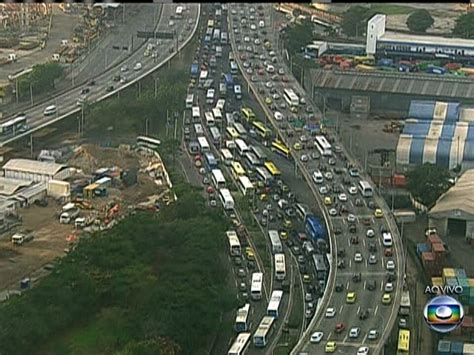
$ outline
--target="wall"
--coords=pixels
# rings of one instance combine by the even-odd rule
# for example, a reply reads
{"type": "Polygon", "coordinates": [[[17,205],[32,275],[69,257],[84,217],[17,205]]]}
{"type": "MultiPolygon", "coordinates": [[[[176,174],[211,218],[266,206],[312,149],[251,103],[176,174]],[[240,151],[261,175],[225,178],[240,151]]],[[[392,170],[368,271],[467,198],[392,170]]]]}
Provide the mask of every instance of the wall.
{"type": "Polygon", "coordinates": [[[378,14],[373,17],[368,21],[367,26],[367,34],[366,51],[367,55],[372,55],[376,53],[376,49],[377,39],[385,33],[386,15],[378,14]]]}

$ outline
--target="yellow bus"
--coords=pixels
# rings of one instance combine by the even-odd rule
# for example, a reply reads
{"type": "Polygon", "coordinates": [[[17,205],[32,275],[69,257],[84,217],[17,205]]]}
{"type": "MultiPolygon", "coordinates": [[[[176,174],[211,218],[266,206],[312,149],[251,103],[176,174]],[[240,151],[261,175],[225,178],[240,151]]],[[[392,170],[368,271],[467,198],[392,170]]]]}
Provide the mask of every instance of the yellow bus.
{"type": "Polygon", "coordinates": [[[226,129],[227,135],[228,135],[230,139],[234,140],[240,137],[239,136],[239,135],[235,128],[233,127],[228,126],[226,129]]]}
{"type": "Polygon", "coordinates": [[[231,165],[231,172],[235,179],[237,179],[241,176],[243,176],[247,173],[246,172],[240,163],[236,161],[233,161],[231,165]]]}
{"type": "Polygon", "coordinates": [[[354,62],[357,66],[357,64],[370,65],[375,65],[375,58],[372,56],[357,56],[355,57],[354,58],[354,62]]]}
{"type": "Polygon", "coordinates": [[[241,110],[242,115],[243,115],[247,122],[252,122],[257,119],[254,113],[250,108],[244,107],[241,110]]]}
{"type": "Polygon", "coordinates": [[[275,141],[272,141],[271,149],[277,153],[289,159],[291,158],[290,149],[282,142],[278,140],[273,140],[275,141]]]}
{"type": "Polygon", "coordinates": [[[268,161],[264,163],[264,166],[268,171],[274,178],[277,177],[281,176],[281,172],[276,166],[273,162],[269,161],[268,161]]]}
{"type": "Polygon", "coordinates": [[[405,329],[400,329],[399,332],[398,342],[397,351],[397,355],[402,354],[409,354],[410,352],[410,331],[405,329]]]}
{"type": "Polygon", "coordinates": [[[265,126],[262,122],[256,121],[254,121],[251,123],[257,134],[264,139],[269,138],[271,135],[272,131],[265,126]]]}

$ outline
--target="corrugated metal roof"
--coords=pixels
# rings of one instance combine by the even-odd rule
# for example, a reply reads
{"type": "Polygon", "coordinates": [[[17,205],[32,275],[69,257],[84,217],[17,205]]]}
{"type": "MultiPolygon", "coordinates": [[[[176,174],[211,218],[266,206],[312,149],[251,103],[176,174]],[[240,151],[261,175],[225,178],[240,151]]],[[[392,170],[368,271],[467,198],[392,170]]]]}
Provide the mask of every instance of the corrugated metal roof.
{"type": "Polygon", "coordinates": [[[384,42],[399,43],[407,43],[422,44],[438,46],[459,47],[470,48],[474,48],[474,40],[469,39],[455,38],[450,38],[437,36],[423,35],[415,35],[395,32],[387,31],[384,34],[378,41],[384,42]]]}
{"type": "Polygon", "coordinates": [[[356,90],[381,93],[385,92],[397,94],[423,96],[436,96],[457,99],[474,99],[474,90],[470,88],[474,85],[474,80],[460,77],[452,78],[448,76],[438,76],[426,74],[393,73],[371,72],[361,72],[351,71],[315,69],[311,71],[313,82],[316,88],[331,89],[356,90]]]}
{"type": "Polygon", "coordinates": [[[34,182],[15,179],[6,178],[4,177],[0,177],[0,194],[8,196],[12,195],[17,192],[20,188],[25,187],[32,185],[32,183],[34,182]]]}
{"type": "Polygon", "coordinates": [[[447,192],[440,196],[435,205],[430,211],[430,214],[450,212],[454,210],[460,210],[466,213],[474,216],[474,169],[471,169],[464,172],[459,178],[453,187],[450,188],[447,192]]]}
{"type": "Polygon", "coordinates": [[[24,172],[31,173],[35,173],[45,175],[53,175],[68,166],[60,164],[48,162],[43,162],[34,160],[24,159],[12,159],[2,166],[4,170],[11,170],[24,172]]]}

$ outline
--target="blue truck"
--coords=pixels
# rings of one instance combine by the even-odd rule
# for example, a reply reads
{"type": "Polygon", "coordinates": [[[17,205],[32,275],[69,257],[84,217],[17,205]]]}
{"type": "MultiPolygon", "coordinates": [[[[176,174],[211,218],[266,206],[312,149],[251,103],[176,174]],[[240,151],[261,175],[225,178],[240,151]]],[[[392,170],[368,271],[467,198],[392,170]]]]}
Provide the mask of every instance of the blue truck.
{"type": "Polygon", "coordinates": [[[308,235],[315,244],[316,244],[319,239],[326,239],[327,237],[327,233],[326,228],[323,221],[317,217],[313,215],[307,215],[305,219],[305,230],[308,235]]]}
{"type": "Polygon", "coordinates": [[[198,63],[193,63],[191,66],[191,70],[190,70],[192,78],[193,77],[197,77],[198,75],[199,70],[199,66],[198,63]]]}

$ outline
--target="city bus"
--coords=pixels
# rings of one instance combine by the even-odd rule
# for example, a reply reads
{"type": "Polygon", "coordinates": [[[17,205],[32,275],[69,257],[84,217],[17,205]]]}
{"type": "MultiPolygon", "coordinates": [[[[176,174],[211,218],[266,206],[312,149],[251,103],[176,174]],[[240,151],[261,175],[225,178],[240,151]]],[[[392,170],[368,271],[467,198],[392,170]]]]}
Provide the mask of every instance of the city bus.
{"type": "Polygon", "coordinates": [[[274,255],[275,267],[275,278],[280,281],[284,280],[286,276],[285,256],[283,253],[278,253],[274,255]]]}
{"type": "Polygon", "coordinates": [[[21,115],[17,117],[16,117],[1,124],[0,125],[0,134],[3,135],[8,135],[12,134],[14,135],[25,131],[28,129],[27,118],[25,115],[21,115]]]}
{"type": "Polygon", "coordinates": [[[220,190],[219,188],[219,197],[223,206],[225,210],[233,210],[234,208],[234,200],[229,190],[225,188],[221,188],[220,190]]]}
{"type": "Polygon", "coordinates": [[[193,122],[200,121],[201,119],[200,113],[200,109],[199,106],[193,106],[192,109],[192,118],[193,122]]]}
{"type": "Polygon", "coordinates": [[[327,235],[325,226],[321,220],[315,216],[310,214],[307,214],[305,218],[305,230],[306,232],[310,237],[313,241],[316,241],[317,239],[326,238],[327,235]]]}
{"type": "Polygon", "coordinates": [[[206,138],[202,136],[201,136],[197,138],[200,147],[200,151],[204,153],[210,151],[210,146],[206,138]]]}
{"type": "Polygon", "coordinates": [[[314,143],[317,149],[322,156],[332,156],[332,154],[331,145],[324,136],[319,135],[315,137],[315,141],[314,143]]]}
{"type": "Polygon", "coordinates": [[[260,166],[255,169],[256,173],[258,179],[263,182],[266,186],[270,186],[274,179],[272,175],[263,167],[260,167],[260,166]]]}
{"type": "Polygon", "coordinates": [[[208,77],[208,71],[206,70],[202,70],[200,73],[199,82],[202,86],[205,83],[208,77]]]}
{"type": "Polygon", "coordinates": [[[316,277],[320,280],[324,280],[327,274],[327,268],[324,260],[324,256],[320,254],[313,254],[312,257],[313,257],[313,261],[315,265],[316,273],[316,277]]]}
{"type": "Polygon", "coordinates": [[[238,72],[238,67],[236,62],[232,60],[231,62],[230,60],[230,71],[232,75],[236,75],[238,72]]]}
{"type": "Polygon", "coordinates": [[[224,188],[226,184],[226,181],[224,176],[221,170],[219,169],[213,169],[211,172],[211,180],[216,189],[224,188]]]}
{"type": "Polygon", "coordinates": [[[282,253],[283,251],[283,247],[280,239],[279,234],[277,230],[269,230],[268,233],[271,244],[271,251],[273,254],[282,253]]]}
{"type": "Polygon", "coordinates": [[[236,180],[241,176],[245,175],[246,172],[240,163],[236,161],[233,161],[231,164],[231,171],[233,176],[236,180]]]}
{"type": "Polygon", "coordinates": [[[228,355],[243,355],[248,346],[251,337],[251,333],[245,332],[246,333],[241,333],[239,334],[228,352],[228,355]]]}
{"type": "Polygon", "coordinates": [[[274,292],[273,290],[267,309],[267,316],[274,317],[276,320],[279,316],[279,308],[283,295],[283,291],[279,290],[275,290],[274,292]]]}
{"type": "Polygon", "coordinates": [[[271,150],[284,157],[288,159],[292,158],[291,157],[290,149],[282,142],[278,140],[273,140],[271,146],[271,150]]]}
{"type": "Polygon", "coordinates": [[[213,34],[213,40],[216,41],[220,41],[220,29],[216,28],[215,27],[213,34]]]}
{"type": "Polygon", "coordinates": [[[176,9],[176,11],[175,15],[177,19],[178,17],[178,19],[182,17],[183,11],[183,6],[179,6],[176,9]]]}
{"type": "Polygon", "coordinates": [[[253,194],[254,190],[254,186],[250,180],[247,176],[243,175],[244,176],[239,176],[237,180],[237,184],[240,190],[244,196],[250,196],[253,194]]]}
{"type": "Polygon", "coordinates": [[[235,124],[235,119],[233,114],[231,113],[226,113],[225,115],[226,125],[229,126],[233,126],[234,122],[235,124]]]}
{"type": "Polygon", "coordinates": [[[229,138],[233,140],[235,140],[239,138],[239,135],[235,128],[233,127],[228,126],[226,129],[226,132],[229,138]]]}
{"type": "Polygon", "coordinates": [[[268,339],[270,335],[270,331],[272,330],[272,326],[275,318],[273,317],[268,316],[264,316],[258,327],[258,328],[254,334],[253,339],[253,340],[255,347],[264,347],[267,345],[268,339]]]}
{"type": "Polygon", "coordinates": [[[230,150],[226,148],[224,148],[220,150],[221,154],[221,160],[226,166],[230,166],[233,160],[233,156],[230,150]]]}
{"type": "Polygon", "coordinates": [[[233,126],[241,138],[246,138],[247,132],[247,131],[241,123],[235,122],[234,122],[233,126]]]}
{"type": "Polygon", "coordinates": [[[222,118],[222,113],[224,110],[225,105],[226,101],[225,99],[219,99],[216,104],[215,108],[220,110],[221,112],[221,116],[222,118]]]}
{"type": "Polygon", "coordinates": [[[406,329],[400,329],[399,332],[397,350],[397,355],[402,354],[409,354],[410,352],[410,331],[406,329]]]}
{"type": "Polygon", "coordinates": [[[244,107],[241,110],[241,112],[246,121],[250,123],[251,122],[257,119],[254,113],[250,108],[244,107]]]}
{"type": "MultiPolygon", "coordinates": [[[[159,140],[150,137],[144,136],[138,136],[136,140],[137,146],[147,148],[153,150],[157,150],[161,143],[159,140]]],[[[2,127],[0,125],[0,131],[3,133],[2,127]]]]}
{"type": "Polygon", "coordinates": [[[218,162],[213,153],[209,152],[205,152],[207,153],[204,153],[205,166],[207,171],[212,171],[213,169],[217,169],[218,165],[218,162]]]}
{"type": "Polygon", "coordinates": [[[373,195],[373,189],[371,185],[370,185],[368,181],[366,181],[360,180],[358,186],[362,196],[365,197],[372,197],[373,195]]]}
{"type": "Polygon", "coordinates": [[[242,254],[241,251],[241,246],[236,232],[234,231],[227,231],[226,234],[229,246],[229,251],[230,255],[234,256],[238,256],[242,254]]]}
{"type": "Polygon", "coordinates": [[[293,89],[287,88],[285,89],[284,90],[284,98],[287,103],[290,107],[295,107],[299,106],[299,98],[296,94],[293,89]]]}
{"type": "Polygon", "coordinates": [[[194,128],[196,135],[196,136],[200,136],[204,135],[204,131],[202,125],[198,123],[196,123],[195,125],[194,123],[194,128]]]}
{"type": "Polygon", "coordinates": [[[261,165],[261,161],[251,152],[246,152],[244,158],[244,163],[247,167],[250,170],[255,168],[256,167],[261,165]]]}
{"type": "Polygon", "coordinates": [[[254,300],[260,300],[262,297],[262,295],[263,273],[259,272],[256,272],[252,274],[251,288],[251,298],[254,300]]]}
{"type": "Polygon", "coordinates": [[[243,307],[238,309],[237,312],[236,317],[235,328],[236,332],[246,332],[249,328],[249,322],[250,308],[250,304],[246,303],[243,307]]]}
{"type": "Polygon", "coordinates": [[[257,135],[264,139],[270,138],[272,134],[272,131],[265,126],[262,122],[258,121],[253,121],[251,124],[253,129],[256,131],[257,135]]]}
{"type": "Polygon", "coordinates": [[[194,95],[192,94],[188,94],[186,98],[186,109],[192,109],[194,102],[194,95]]]}
{"type": "Polygon", "coordinates": [[[220,143],[221,136],[220,132],[218,128],[214,126],[215,127],[210,127],[210,132],[212,140],[214,144],[219,145],[220,143]]]}
{"type": "MultiPolygon", "coordinates": [[[[237,147],[237,151],[241,156],[248,152],[249,152],[249,148],[246,143],[243,139],[237,138],[239,139],[235,139],[235,143],[237,147]]],[[[240,137],[240,134],[239,135],[240,137]]]]}
{"type": "Polygon", "coordinates": [[[400,306],[399,310],[399,314],[403,316],[406,316],[410,314],[410,310],[411,306],[409,290],[403,290],[401,294],[400,306]]]}
{"type": "Polygon", "coordinates": [[[261,147],[260,147],[253,145],[251,147],[251,152],[255,154],[255,155],[260,161],[262,163],[267,160],[267,156],[261,147]]]}
{"type": "Polygon", "coordinates": [[[217,107],[212,109],[212,113],[215,121],[217,122],[221,122],[222,120],[222,112],[220,108],[217,107]]]}
{"type": "Polygon", "coordinates": [[[268,161],[264,163],[264,166],[272,176],[273,177],[279,177],[281,176],[281,172],[276,166],[273,162],[269,161],[268,161]]]}
{"type": "Polygon", "coordinates": [[[214,116],[213,116],[212,112],[205,112],[205,116],[206,124],[209,126],[213,126],[215,122],[214,120],[214,116]]]}
{"type": "Polygon", "coordinates": [[[226,84],[227,89],[232,90],[233,90],[234,86],[234,81],[233,77],[231,73],[227,73],[223,75],[225,84],[226,84]]]}

